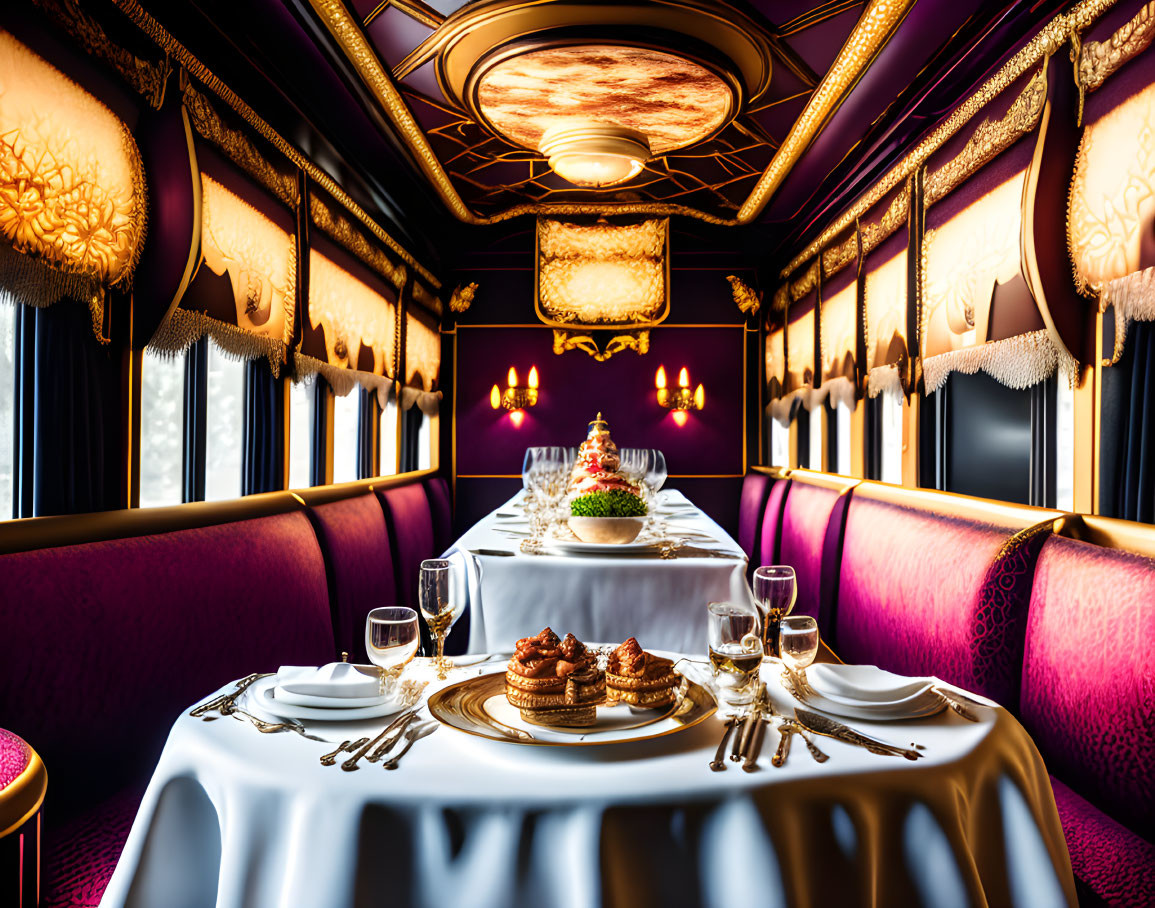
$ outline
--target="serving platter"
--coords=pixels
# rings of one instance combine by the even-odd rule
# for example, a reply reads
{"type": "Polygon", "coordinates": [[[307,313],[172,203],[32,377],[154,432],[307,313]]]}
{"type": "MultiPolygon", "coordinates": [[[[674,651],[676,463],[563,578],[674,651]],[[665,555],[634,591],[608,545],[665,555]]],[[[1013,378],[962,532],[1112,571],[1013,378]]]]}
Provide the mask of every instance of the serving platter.
{"type": "Polygon", "coordinates": [[[684,677],[674,705],[658,710],[639,710],[624,704],[598,707],[596,725],[584,728],[545,727],[526,722],[505,697],[505,672],[497,671],[447,686],[433,694],[428,701],[429,713],[441,723],[462,732],[507,743],[543,746],[589,746],[635,742],[677,733],[700,723],[716,711],[716,703],[708,690],[684,677]]]}
{"type": "Polygon", "coordinates": [[[657,550],[657,543],[652,539],[627,543],[602,543],[586,542],[575,539],[547,539],[542,542],[544,547],[566,553],[583,554],[611,554],[623,552],[630,552],[634,553],[653,550],[657,550]]]}

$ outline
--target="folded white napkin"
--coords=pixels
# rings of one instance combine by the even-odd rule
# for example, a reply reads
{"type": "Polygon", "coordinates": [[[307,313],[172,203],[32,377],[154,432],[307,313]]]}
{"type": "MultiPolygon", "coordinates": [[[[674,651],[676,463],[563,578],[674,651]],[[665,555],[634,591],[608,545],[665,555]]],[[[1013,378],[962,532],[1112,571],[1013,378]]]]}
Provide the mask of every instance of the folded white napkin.
{"type": "Polygon", "coordinates": [[[852,665],[821,663],[810,666],[807,672],[807,679],[811,687],[819,694],[831,698],[869,703],[891,704],[917,697],[926,692],[934,684],[932,679],[906,677],[889,672],[872,665],[852,665]]]}
{"type": "Polygon", "coordinates": [[[320,667],[302,666],[280,666],[277,675],[277,688],[292,694],[339,699],[376,697],[379,693],[379,678],[375,669],[363,669],[351,663],[335,662],[320,667]]]}

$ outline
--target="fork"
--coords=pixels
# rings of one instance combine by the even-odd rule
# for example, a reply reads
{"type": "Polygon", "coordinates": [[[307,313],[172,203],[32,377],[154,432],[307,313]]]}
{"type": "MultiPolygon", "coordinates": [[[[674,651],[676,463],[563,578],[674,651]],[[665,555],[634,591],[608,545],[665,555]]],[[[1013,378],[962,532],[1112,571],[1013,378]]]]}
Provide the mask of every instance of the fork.
{"type": "Polygon", "coordinates": [[[436,730],[438,726],[436,722],[430,722],[423,725],[412,725],[405,733],[405,742],[399,752],[391,756],[382,766],[387,770],[392,770],[396,769],[401,759],[418,739],[436,730]]]}

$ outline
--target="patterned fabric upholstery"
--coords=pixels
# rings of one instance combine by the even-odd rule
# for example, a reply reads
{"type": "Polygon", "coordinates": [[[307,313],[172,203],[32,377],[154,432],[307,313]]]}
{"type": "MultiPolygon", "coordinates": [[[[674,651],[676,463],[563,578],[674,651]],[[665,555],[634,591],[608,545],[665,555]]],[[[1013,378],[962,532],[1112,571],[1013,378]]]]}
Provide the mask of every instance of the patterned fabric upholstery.
{"type": "Polygon", "coordinates": [[[418,609],[417,590],[420,561],[435,557],[434,528],[429,500],[422,486],[417,483],[385,489],[378,493],[384,505],[394,549],[394,562],[397,581],[398,603],[418,609]]]}
{"type": "Polygon", "coordinates": [[[756,557],[752,558],[752,562],[756,566],[780,563],[779,545],[781,524],[784,505],[792,481],[788,478],[775,482],[771,487],[767,497],[760,529],[756,557]]]}
{"type": "Polygon", "coordinates": [[[941,513],[922,506],[909,506],[856,493],[849,503],[840,566],[834,640],[840,657],[848,662],[874,664],[905,675],[933,675],[988,696],[1013,710],[1017,707],[1024,630],[1035,557],[1052,526],[1048,521],[1035,531],[1015,536],[1039,516],[1026,511],[1021,518],[992,510],[989,522],[941,513]]]}
{"type": "Polygon", "coordinates": [[[1155,904],[1155,845],[1124,827],[1052,776],[1051,780],[1060,819],[1070,855],[1082,908],[1103,905],[1115,908],[1144,908],[1155,904]]]}
{"type": "Polygon", "coordinates": [[[829,522],[839,496],[837,489],[811,484],[793,475],[783,510],[778,562],[794,567],[797,579],[797,599],[793,614],[819,617],[824,542],[829,522]]]}
{"type": "Polygon", "coordinates": [[[770,477],[762,473],[754,472],[746,475],[743,481],[739,503],[738,526],[738,543],[749,559],[752,566],[756,566],[757,546],[767,495],[772,482],[770,477]]]}
{"type": "Polygon", "coordinates": [[[348,652],[351,662],[367,663],[364,641],[365,617],[372,608],[396,604],[396,582],[388,533],[381,504],[375,495],[367,493],[356,497],[310,507],[310,515],[325,557],[330,593],[330,601],[337,652],[348,652]]]}
{"type": "Polygon", "coordinates": [[[318,664],[332,658],[333,646],[325,570],[319,546],[305,514],[297,512],[167,533],[0,555],[0,586],[7,601],[23,605],[7,611],[5,633],[0,634],[0,695],[6,726],[35,744],[51,774],[53,817],[99,800],[152,770],[174,716],[204,693],[252,671],[274,671],[279,664],[318,664]]]}
{"type": "Polygon", "coordinates": [[[133,787],[117,793],[101,804],[82,812],[63,824],[53,824],[51,813],[46,821],[44,874],[42,880],[42,908],[96,908],[109,882],[129,833],[144,791],[133,787]]]}
{"type": "Polygon", "coordinates": [[[1022,722],[1032,736],[1052,773],[1148,842],[1155,841],[1155,772],[1151,769],[1155,747],[1155,655],[1150,646],[1155,637],[1155,560],[1073,539],[1056,537],[1047,541],[1039,558],[1027,627],[1022,680],[1022,722]]]}
{"type": "Polygon", "coordinates": [[[430,505],[433,522],[434,536],[434,548],[438,554],[445,552],[454,541],[451,497],[448,484],[444,478],[438,476],[426,479],[424,484],[430,505]]]}
{"type": "MultiPolygon", "coordinates": [[[[14,781],[27,767],[32,754],[31,748],[19,736],[0,728],[0,790],[4,789],[14,781]]],[[[0,818],[0,828],[4,824],[0,818]]]]}

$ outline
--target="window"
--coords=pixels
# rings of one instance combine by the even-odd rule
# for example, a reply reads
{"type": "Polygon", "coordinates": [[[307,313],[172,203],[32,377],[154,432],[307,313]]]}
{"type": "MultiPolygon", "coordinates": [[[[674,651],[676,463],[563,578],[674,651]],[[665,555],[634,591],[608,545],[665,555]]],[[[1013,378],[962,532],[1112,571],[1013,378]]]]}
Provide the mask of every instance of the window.
{"type": "Polygon", "coordinates": [[[379,467],[380,475],[392,475],[397,473],[398,442],[398,416],[396,399],[391,392],[380,418],[380,463],[379,467]]]}
{"type": "Polygon", "coordinates": [[[205,500],[231,499],[241,495],[244,402],[244,362],[227,358],[214,343],[209,342],[207,358],[206,450],[205,500]]]}
{"type": "Polygon", "coordinates": [[[14,518],[14,472],[15,468],[14,449],[15,390],[16,376],[15,356],[16,352],[16,323],[18,312],[16,305],[0,303],[0,520],[14,518]]]}
{"type": "Polygon", "coordinates": [[[1056,499],[1055,508],[1069,511],[1074,509],[1074,452],[1075,444],[1074,405],[1075,393],[1069,382],[1063,375],[1059,375],[1057,384],[1056,429],[1056,455],[1055,459],[1056,479],[1055,485],[1056,499]]]}
{"type": "Polygon", "coordinates": [[[437,443],[436,416],[431,417],[423,413],[418,435],[418,462],[417,466],[418,470],[430,469],[434,462],[434,447],[437,443]]]}
{"type": "Polygon", "coordinates": [[[333,482],[338,483],[359,479],[358,468],[360,445],[359,422],[361,393],[358,387],[344,396],[335,396],[333,400],[334,409],[333,434],[333,482]]]}
{"type": "Polygon", "coordinates": [[[880,481],[902,485],[903,411],[903,396],[899,393],[887,391],[880,395],[881,463],[880,481]]]}
{"type": "Polygon", "coordinates": [[[771,418],[769,422],[770,428],[770,465],[782,467],[789,467],[789,427],[784,427],[775,419],[771,418]]]}
{"type": "Polygon", "coordinates": [[[312,454],[314,427],[313,425],[315,381],[311,379],[292,383],[290,388],[289,437],[289,488],[306,488],[312,485],[312,454]]]}
{"type": "Polygon", "coordinates": [[[808,467],[813,470],[823,470],[823,447],[825,439],[824,412],[825,406],[824,404],[809,412],[808,452],[808,467]]]}
{"type": "Polygon", "coordinates": [[[140,507],[174,505],[183,501],[183,466],[185,391],[185,356],[159,353],[146,349],[142,365],[140,459],[140,507]]]}
{"type": "Polygon", "coordinates": [[[834,414],[836,434],[836,451],[837,457],[836,472],[847,476],[851,475],[851,432],[852,412],[848,407],[839,405],[834,407],[834,414]]]}

